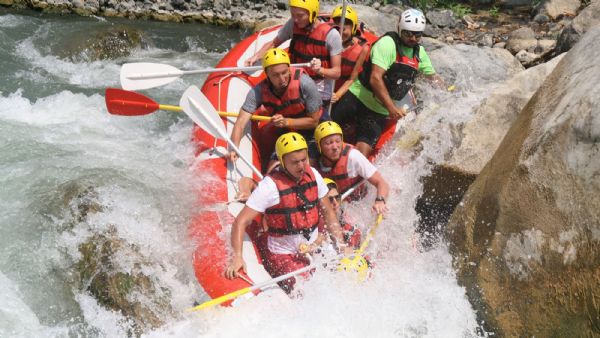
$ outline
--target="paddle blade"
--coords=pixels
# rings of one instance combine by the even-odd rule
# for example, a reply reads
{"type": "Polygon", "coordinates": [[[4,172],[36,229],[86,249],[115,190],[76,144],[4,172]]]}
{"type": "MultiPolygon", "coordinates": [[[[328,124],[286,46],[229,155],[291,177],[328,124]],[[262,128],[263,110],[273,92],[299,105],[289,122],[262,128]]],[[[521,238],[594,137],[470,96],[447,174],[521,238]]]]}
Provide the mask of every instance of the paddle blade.
{"type": "Polygon", "coordinates": [[[216,138],[227,139],[228,137],[225,131],[223,122],[216,110],[197,86],[191,86],[185,91],[180,100],[180,106],[187,115],[201,128],[216,138]]]}
{"type": "Polygon", "coordinates": [[[139,90],[152,88],[165,85],[177,79],[182,75],[182,71],[170,65],[151,63],[129,63],[123,65],[121,69],[120,78],[122,88],[128,90],[139,90]]]}
{"type": "Polygon", "coordinates": [[[110,113],[115,115],[134,116],[147,115],[159,109],[159,104],[155,102],[151,99],[143,95],[134,92],[113,88],[107,88],[105,92],[105,100],[107,109],[110,113]]]}

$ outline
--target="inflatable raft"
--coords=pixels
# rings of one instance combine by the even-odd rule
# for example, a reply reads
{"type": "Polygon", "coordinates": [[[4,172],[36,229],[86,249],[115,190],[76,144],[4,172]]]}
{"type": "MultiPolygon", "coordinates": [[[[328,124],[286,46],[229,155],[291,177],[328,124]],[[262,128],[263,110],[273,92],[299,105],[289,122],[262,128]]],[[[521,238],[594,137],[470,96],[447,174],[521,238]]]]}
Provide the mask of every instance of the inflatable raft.
{"type": "MultiPolygon", "coordinates": [[[[240,279],[228,280],[223,276],[230,259],[230,229],[233,221],[244,205],[233,201],[238,190],[238,180],[242,177],[256,177],[249,166],[239,160],[235,165],[227,161],[227,143],[214,137],[202,129],[196,126],[193,132],[193,140],[197,147],[197,163],[194,169],[199,176],[210,176],[209,182],[201,187],[198,192],[199,212],[194,216],[189,229],[195,248],[193,254],[193,266],[197,280],[209,297],[216,298],[224,295],[271,279],[263,266],[257,239],[259,224],[248,227],[243,244],[243,253],[248,273],[248,280],[240,279]]],[[[265,78],[262,70],[249,74],[241,72],[233,73],[212,73],[200,89],[217,111],[239,112],[249,90],[265,78]]],[[[276,35],[281,26],[276,26],[258,32],[246,38],[230,50],[215,68],[232,67],[244,67],[243,63],[267,42],[271,41],[276,35]]],[[[254,139],[254,129],[250,125],[245,132],[239,147],[242,153],[261,171],[260,152],[254,139]]],[[[396,123],[391,121],[379,141],[376,150],[381,148],[392,137],[396,130],[396,123]]],[[[273,297],[288,297],[276,284],[271,287],[260,291],[273,297]]],[[[230,117],[223,120],[227,133],[231,134],[235,119],[230,117]]],[[[364,32],[363,36],[372,42],[376,39],[375,35],[364,32]]],[[[224,305],[233,305],[241,299],[237,299],[224,305]]],[[[290,42],[286,42],[280,48],[287,48],[290,42]]],[[[251,297],[254,293],[249,293],[244,297],[251,297]]]]}

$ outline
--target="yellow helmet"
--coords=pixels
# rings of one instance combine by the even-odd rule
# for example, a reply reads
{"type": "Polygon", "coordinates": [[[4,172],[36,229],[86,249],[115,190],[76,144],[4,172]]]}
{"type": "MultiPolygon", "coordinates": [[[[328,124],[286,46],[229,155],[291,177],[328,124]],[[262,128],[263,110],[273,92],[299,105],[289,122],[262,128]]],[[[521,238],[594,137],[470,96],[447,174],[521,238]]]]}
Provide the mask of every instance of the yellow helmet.
{"type": "Polygon", "coordinates": [[[334,188],[337,189],[337,184],[333,179],[325,177],[323,179],[328,188],[330,189],[334,188]]]}
{"type": "MultiPolygon", "coordinates": [[[[346,7],[346,11],[345,20],[348,20],[352,22],[352,35],[355,35],[357,30],[358,24],[358,17],[356,12],[351,6],[347,5],[346,7]]],[[[338,5],[333,11],[331,16],[332,18],[333,19],[342,17],[342,13],[343,5],[338,5]]],[[[340,29],[342,29],[341,26],[340,29]]]]}
{"type": "Polygon", "coordinates": [[[309,13],[309,23],[314,23],[316,19],[319,12],[319,0],[289,0],[289,7],[296,7],[304,9],[308,11],[309,13]]]}
{"type": "Polygon", "coordinates": [[[314,133],[314,136],[318,150],[321,152],[321,148],[320,143],[322,139],[328,136],[335,134],[340,134],[343,141],[343,133],[341,127],[336,122],[332,121],[324,121],[317,126],[314,133]]]}
{"type": "Polygon", "coordinates": [[[282,49],[278,48],[272,48],[267,51],[263,57],[262,61],[262,65],[263,69],[265,69],[270,66],[278,64],[290,64],[290,59],[288,53],[282,49]]]}
{"type": "Polygon", "coordinates": [[[308,149],[307,143],[303,136],[298,133],[294,132],[290,132],[280,136],[276,142],[276,154],[280,163],[280,165],[284,168],[283,156],[289,153],[300,150],[304,149],[308,149]]]}

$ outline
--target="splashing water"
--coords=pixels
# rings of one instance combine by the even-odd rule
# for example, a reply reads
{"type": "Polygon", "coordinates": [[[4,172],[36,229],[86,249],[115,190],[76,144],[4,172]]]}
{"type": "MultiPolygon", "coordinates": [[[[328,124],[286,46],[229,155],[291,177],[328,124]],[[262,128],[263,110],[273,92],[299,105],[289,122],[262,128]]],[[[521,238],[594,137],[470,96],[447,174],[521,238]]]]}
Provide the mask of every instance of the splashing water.
{"type": "MultiPolygon", "coordinates": [[[[129,336],[133,323],[124,316],[100,304],[82,285],[76,267],[82,256],[81,246],[99,234],[108,234],[135,248],[134,255],[116,253],[113,269],[125,272],[138,268],[158,286],[173,312],[158,314],[164,324],[146,333],[150,337],[176,336],[181,337],[246,335],[303,337],[312,336],[357,337],[375,335],[381,337],[476,337],[478,325],[463,288],[457,285],[447,248],[441,244],[427,251],[421,249],[415,227],[419,220],[414,206],[423,189],[420,178],[429,175],[434,165],[441,162],[454,145],[452,129],[447,126],[466,121],[485,92],[449,93],[424,87],[424,109],[418,116],[410,115],[403,123],[403,134],[417,133],[421,144],[419,149],[399,147],[400,134],[384,150],[376,162],[392,187],[391,212],[381,225],[368,251],[376,265],[372,278],[361,284],[345,275],[320,268],[311,280],[302,283],[302,296],[292,301],[278,302],[267,297],[256,297],[234,309],[217,307],[189,315],[183,311],[204,295],[191,270],[191,244],[187,236],[187,224],[198,207],[194,200],[194,189],[211,178],[194,177],[190,168],[194,160],[193,147],[189,141],[193,124],[182,115],[163,112],[141,117],[112,116],[105,111],[103,88],[117,85],[120,63],[138,61],[162,62],[186,69],[212,66],[240,36],[240,32],[203,26],[142,22],[127,22],[148,34],[154,45],[135,51],[131,57],[110,61],[72,62],[53,55],[48,45],[67,38],[71,32],[114,23],[106,19],[59,17],[0,9],[1,58],[9,61],[0,66],[0,159],[0,336],[129,336]]],[[[167,105],[176,102],[186,86],[201,83],[202,78],[183,78],[165,87],[144,93],[167,105]]],[[[349,206],[366,232],[375,219],[368,202],[349,206]]],[[[141,294],[131,296],[148,308],[159,311],[151,299],[141,294]]],[[[473,83],[456,83],[457,87],[472,88],[473,83]]],[[[365,200],[373,200],[372,190],[365,200]]]]}

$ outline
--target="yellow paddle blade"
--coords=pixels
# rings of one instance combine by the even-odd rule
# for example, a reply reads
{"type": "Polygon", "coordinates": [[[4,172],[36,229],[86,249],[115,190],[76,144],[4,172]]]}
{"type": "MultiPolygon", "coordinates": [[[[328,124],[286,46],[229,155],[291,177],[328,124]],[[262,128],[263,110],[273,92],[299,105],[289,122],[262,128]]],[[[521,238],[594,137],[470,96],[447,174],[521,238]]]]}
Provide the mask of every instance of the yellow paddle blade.
{"type": "Polygon", "coordinates": [[[338,267],[338,271],[345,271],[349,273],[353,273],[357,274],[358,280],[363,281],[368,277],[369,271],[369,264],[363,256],[359,255],[352,256],[348,256],[341,259],[338,267]]]}
{"type": "Polygon", "coordinates": [[[207,308],[213,306],[221,304],[227,301],[235,298],[239,296],[243,295],[252,291],[251,287],[247,287],[222,296],[203,303],[190,309],[186,310],[188,312],[192,312],[207,308]]]}

